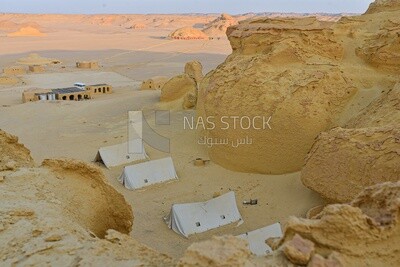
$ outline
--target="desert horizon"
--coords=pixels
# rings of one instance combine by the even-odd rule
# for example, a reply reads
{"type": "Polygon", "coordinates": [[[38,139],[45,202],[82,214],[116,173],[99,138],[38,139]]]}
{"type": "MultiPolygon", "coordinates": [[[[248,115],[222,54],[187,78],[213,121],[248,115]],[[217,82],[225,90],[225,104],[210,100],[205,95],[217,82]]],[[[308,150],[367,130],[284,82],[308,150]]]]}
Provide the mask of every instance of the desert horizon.
{"type": "Polygon", "coordinates": [[[303,1],[299,4],[254,1],[227,6],[222,1],[211,5],[173,1],[145,3],[100,2],[93,0],[83,3],[60,1],[58,6],[46,0],[40,0],[41,6],[29,1],[24,5],[9,1],[0,12],[0,266],[333,266],[397,266],[400,235],[400,87],[398,73],[400,66],[400,4],[394,0],[361,1],[352,4],[303,1]],[[89,14],[74,14],[86,9],[89,14]],[[184,13],[169,13],[183,9],[184,13]]]}

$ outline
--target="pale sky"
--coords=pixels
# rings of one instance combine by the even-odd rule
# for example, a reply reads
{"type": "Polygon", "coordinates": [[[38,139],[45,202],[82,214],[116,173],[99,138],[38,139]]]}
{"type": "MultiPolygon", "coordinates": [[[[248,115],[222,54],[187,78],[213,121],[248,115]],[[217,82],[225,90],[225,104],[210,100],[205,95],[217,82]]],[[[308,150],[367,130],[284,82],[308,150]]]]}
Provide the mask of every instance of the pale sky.
{"type": "Polygon", "coordinates": [[[173,13],[221,13],[240,14],[252,12],[287,12],[310,13],[318,12],[335,13],[347,12],[348,13],[364,13],[373,0],[0,0],[0,13],[50,13],[99,14],[103,13],[112,14],[173,13]]]}

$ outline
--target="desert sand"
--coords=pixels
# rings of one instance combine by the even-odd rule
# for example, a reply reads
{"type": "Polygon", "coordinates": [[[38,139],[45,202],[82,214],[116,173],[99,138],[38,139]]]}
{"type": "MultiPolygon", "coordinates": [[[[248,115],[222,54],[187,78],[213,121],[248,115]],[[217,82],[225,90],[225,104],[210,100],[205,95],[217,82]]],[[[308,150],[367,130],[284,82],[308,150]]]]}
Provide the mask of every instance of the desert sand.
{"type": "Polygon", "coordinates": [[[0,260],[10,265],[51,263],[97,265],[199,266],[290,266],[296,264],[315,266],[351,266],[362,264],[396,266],[399,238],[399,145],[398,70],[396,37],[400,7],[393,1],[377,1],[365,15],[344,17],[337,15],[316,14],[312,17],[299,14],[251,14],[232,16],[226,14],[148,15],[46,15],[0,14],[0,69],[18,64],[46,64],[46,73],[16,75],[17,83],[0,85],[0,206],[7,212],[1,213],[0,234],[15,245],[0,253],[0,260]],[[171,150],[168,154],[145,144],[148,155],[152,160],[172,156],[179,180],[134,191],[128,190],[117,181],[125,166],[108,169],[93,160],[100,148],[128,141],[128,111],[142,110],[152,129],[170,140],[171,150]],[[170,230],[163,220],[174,204],[206,201],[230,191],[235,191],[238,209],[244,221],[185,238],[170,230]],[[192,130],[184,128],[184,118],[195,116],[273,115],[273,131],[249,133],[257,145],[235,149],[220,146],[211,148],[198,143],[204,136],[238,138],[244,134],[239,130],[192,130]],[[72,86],[76,81],[88,84],[105,83],[113,85],[113,93],[85,101],[41,101],[22,104],[21,95],[24,90],[35,88],[58,88],[72,86]],[[267,241],[275,252],[267,257],[256,257],[250,253],[245,242],[233,237],[278,222],[285,226],[283,239],[267,241]],[[142,83],[154,77],[167,77],[161,89],[141,90],[142,83]],[[201,38],[168,38],[172,32],[182,28],[201,33],[201,38]],[[170,109],[170,125],[155,125],[156,109],[170,109]],[[94,70],[76,69],[76,61],[98,61],[101,68],[94,70]],[[308,211],[316,206],[318,211],[312,219],[305,219],[308,211]],[[371,159],[380,159],[369,171],[361,166],[371,163],[371,159]],[[194,166],[196,158],[206,159],[205,166],[194,166]],[[242,203],[256,198],[259,204],[252,206],[242,203]],[[338,186],[332,192],[330,179],[337,179],[338,186]],[[373,250],[360,243],[366,239],[373,245],[373,250]],[[360,226],[353,232],[353,222],[360,226]],[[25,230],[19,233],[19,224],[25,230]]]}

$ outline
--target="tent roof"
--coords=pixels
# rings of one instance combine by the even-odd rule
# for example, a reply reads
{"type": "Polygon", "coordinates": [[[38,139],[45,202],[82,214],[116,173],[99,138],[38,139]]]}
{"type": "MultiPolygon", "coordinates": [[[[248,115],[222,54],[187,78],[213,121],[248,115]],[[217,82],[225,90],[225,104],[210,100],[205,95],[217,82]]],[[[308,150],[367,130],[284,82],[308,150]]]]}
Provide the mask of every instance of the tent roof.
{"type": "Polygon", "coordinates": [[[145,151],[143,144],[142,143],[143,150],[142,148],[142,153],[133,154],[129,152],[128,142],[124,143],[100,148],[97,154],[95,161],[99,161],[103,162],[106,167],[109,168],[130,163],[137,161],[146,160],[148,157],[145,151]]]}
{"type": "Polygon", "coordinates": [[[176,232],[186,237],[192,234],[205,232],[234,222],[242,220],[236,204],[235,192],[231,192],[205,202],[182,204],[176,204],[172,206],[171,212],[167,220],[169,227],[176,232]]]}
{"type": "Polygon", "coordinates": [[[258,256],[262,256],[268,254],[272,252],[272,250],[265,242],[267,239],[277,237],[279,238],[282,237],[282,232],[280,223],[278,223],[253,231],[237,236],[239,238],[247,240],[249,244],[249,248],[252,253],[258,256]]]}
{"type": "Polygon", "coordinates": [[[137,189],[141,188],[155,184],[173,180],[178,178],[175,169],[172,158],[168,156],[168,158],[159,159],[133,165],[125,167],[119,179],[120,182],[128,189],[137,189]]]}

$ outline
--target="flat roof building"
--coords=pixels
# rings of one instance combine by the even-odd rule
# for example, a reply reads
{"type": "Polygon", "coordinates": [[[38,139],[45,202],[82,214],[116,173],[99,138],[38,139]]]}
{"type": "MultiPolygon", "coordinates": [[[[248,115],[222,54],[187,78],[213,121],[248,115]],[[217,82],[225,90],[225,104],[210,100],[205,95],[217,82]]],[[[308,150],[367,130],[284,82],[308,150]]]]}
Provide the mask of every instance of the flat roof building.
{"type": "Polygon", "coordinates": [[[51,89],[52,93],[54,93],[57,100],[68,100],[77,101],[85,99],[90,99],[91,95],[90,91],[84,90],[77,87],[71,87],[67,88],[51,89]]]}
{"type": "Polygon", "coordinates": [[[93,96],[101,94],[111,94],[113,90],[112,86],[107,84],[96,84],[94,85],[90,85],[86,86],[86,90],[89,91],[90,91],[91,95],[93,96]]]}

